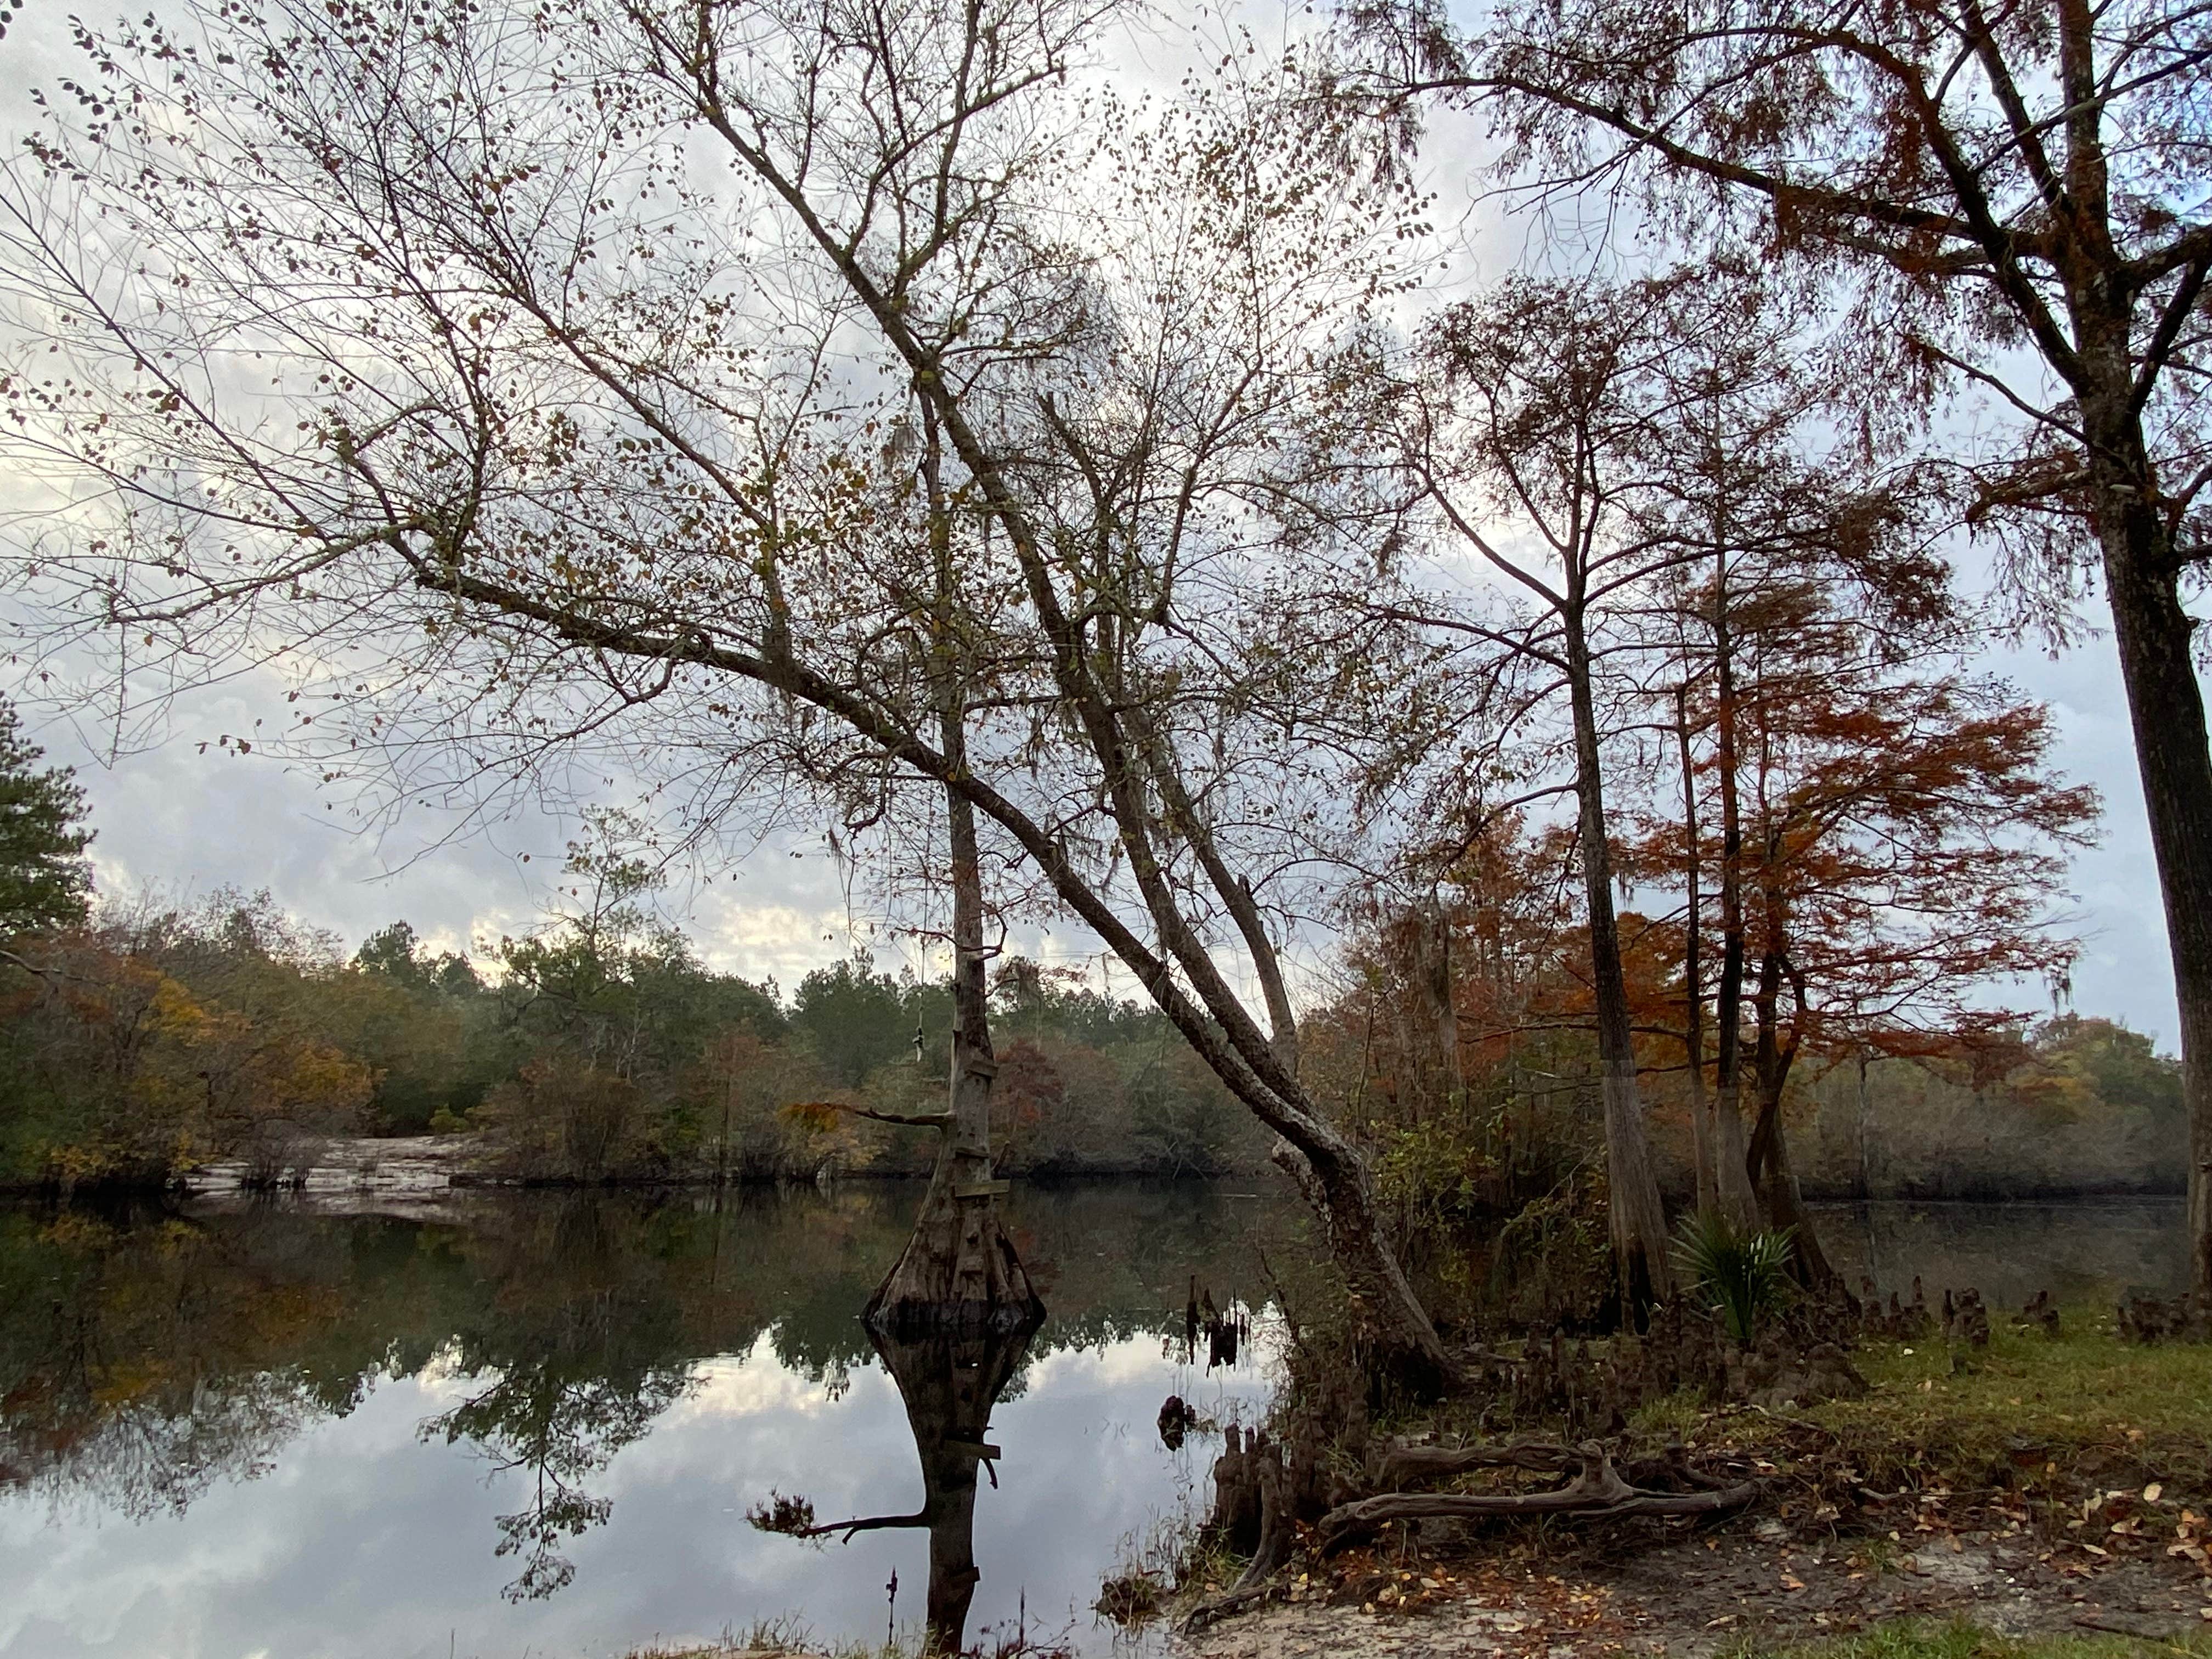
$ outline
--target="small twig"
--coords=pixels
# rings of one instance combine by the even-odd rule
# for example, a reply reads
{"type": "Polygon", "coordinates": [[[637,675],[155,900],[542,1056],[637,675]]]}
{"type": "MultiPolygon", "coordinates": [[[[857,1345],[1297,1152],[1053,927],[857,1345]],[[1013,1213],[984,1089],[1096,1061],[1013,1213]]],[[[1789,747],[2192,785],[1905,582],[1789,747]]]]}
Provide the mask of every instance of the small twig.
{"type": "Polygon", "coordinates": [[[1263,1583],[1231,1591],[1202,1603],[1193,1610],[1183,1620],[1181,1631],[1187,1636],[1197,1634],[1211,1625],[1273,1595],[1274,1586],[1263,1583]]]}
{"type": "Polygon", "coordinates": [[[2200,1656],[2191,1650],[2138,1629],[2081,1614],[2075,1614],[2071,1621],[2075,1625],[2086,1628],[2118,1635],[2185,1656],[2185,1659],[2200,1659],[2200,1656]]]}

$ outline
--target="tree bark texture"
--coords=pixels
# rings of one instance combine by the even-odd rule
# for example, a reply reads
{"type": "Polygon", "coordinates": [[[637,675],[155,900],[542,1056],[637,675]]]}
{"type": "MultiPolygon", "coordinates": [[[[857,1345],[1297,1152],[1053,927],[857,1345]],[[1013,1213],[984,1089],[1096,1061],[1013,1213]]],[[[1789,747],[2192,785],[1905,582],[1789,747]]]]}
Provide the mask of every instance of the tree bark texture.
{"type": "Polygon", "coordinates": [[[1613,905],[1601,756],[1592,690],[1589,655],[1578,610],[1570,608],[1564,615],[1580,802],[1579,835],[1587,904],[1607,1158],[1609,1232],[1626,1308],[1634,1310],[1668,1298],[1674,1287],[1664,1211],[1652,1162],[1638,1080],[1632,1023],[1613,905]]]}
{"type": "Polygon", "coordinates": [[[2116,410],[2085,402],[2084,412],[2097,442],[2091,465],[2099,484],[2098,539],[2163,902],[2178,1005],[2184,1091],[2190,1126],[2187,1222],[2191,1286],[2200,1297],[2212,1297],[2212,751],[2191,647],[2194,623],[2182,606],[2174,547],[2156,502],[2139,416],[2115,393],[2116,410]]]}
{"type": "MultiPolygon", "coordinates": [[[[951,1123],[940,1133],[939,1152],[915,1227],[901,1257],[873,1296],[863,1316],[872,1331],[902,1338],[937,1330],[961,1333],[1030,1328],[1042,1317],[1042,1305],[999,1222],[990,1150],[990,1109],[996,1066],[988,1027],[981,877],[974,810],[957,792],[947,789],[953,907],[954,1015],[949,1085],[951,1123]]],[[[957,716],[945,716],[947,744],[957,754],[957,716]]]]}
{"type": "Polygon", "coordinates": [[[1687,682],[1677,690],[1676,733],[1682,777],[1686,859],[1686,894],[1684,951],[1684,1048],[1690,1094],[1697,1206],[1700,1212],[1716,1208],[1719,1204],[1718,1176],[1715,1161],[1715,1123],[1704,1069],[1704,1037],[1699,818],[1687,712],[1687,682]]]}

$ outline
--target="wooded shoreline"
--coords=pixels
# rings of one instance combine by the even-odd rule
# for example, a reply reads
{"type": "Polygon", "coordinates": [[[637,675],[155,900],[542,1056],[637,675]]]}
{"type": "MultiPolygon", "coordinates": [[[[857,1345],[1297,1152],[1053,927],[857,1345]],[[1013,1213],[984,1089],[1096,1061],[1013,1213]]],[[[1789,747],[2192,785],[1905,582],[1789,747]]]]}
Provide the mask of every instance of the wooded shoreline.
{"type": "MultiPolygon", "coordinates": [[[[360,1137],[342,1141],[339,1162],[319,1162],[274,1181],[254,1181],[242,1164],[221,1162],[155,1181],[99,1180],[65,1188],[53,1180],[0,1179],[0,1198],[58,1200],[174,1195],[188,1200],[235,1194],[312,1198],[366,1191],[401,1192],[428,1199],[448,1192],[515,1191],[639,1193],[794,1189],[849,1182],[900,1183],[927,1180],[927,1169],[876,1166],[824,1169],[812,1176],[739,1170],[668,1176],[610,1176],[594,1178],[519,1174],[479,1166],[468,1160],[481,1154],[459,1135],[434,1138],[440,1151],[425,1150],[430,1137],[360,1137]],[[386,1176],[380,1152],[398,1152],[403,1172],[386,1176]]],[[[1844,1183],[1802,1182],[1805,1200],[1822,1206],[1858,1203],[1991,1206],[2117,1199],[2183,1199],[2187,1188],[2180,1179],[2118,1180],[2063,1185],[2040,1182],[1951,1181],[1939,1172],[1867,1193],[1844,1183]]],[[[1125,1165],[1012,1172],[1025,1185],[1053,1188],[1131,1183],[1168,1185],[1246,1178],[1273,1187],[1279,1177],[1254,1163],[1212,1170],[1172,1171],[1135,1162],[1125,1165]]],[[[1687,1200],[1687,1191],[1669,1192],[1677,1203],[1687,1200]]]]}

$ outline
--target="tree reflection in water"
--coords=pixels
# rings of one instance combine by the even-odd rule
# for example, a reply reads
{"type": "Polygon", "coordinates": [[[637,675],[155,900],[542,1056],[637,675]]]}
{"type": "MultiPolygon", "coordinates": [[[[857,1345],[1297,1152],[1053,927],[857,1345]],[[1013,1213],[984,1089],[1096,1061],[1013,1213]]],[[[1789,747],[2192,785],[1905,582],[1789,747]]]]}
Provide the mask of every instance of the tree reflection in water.
{"type": "Polygon", "coordinates": [[[923,1504],[916,1511],[816,1523],[805,1499],[778,1498],[756,1509],[751,1518],[760,1528],[808,1538],[904,1528],[926,1528],[930,1543],[926,1623],[932,1651],[951,1654],[964,1651],[967,1619],[981,1576],[974,1554],[974,1526],[979,1468],[989,1468],[999,1451],[989,1441],[991,1413],[1026,1358],[1028,1346],[1042,1322],[1041,1314],[1007,1331],[991,1328],[957,1334],[934,1332],[902,1338],[869,1330],[878,1356],[900,1392],[915,1439],[923,1480],[923,1504]]]}
{"type": "Polygon", "coordinates": [[[570,1582],[569,1547],[614,1513],[603,1480],[609,1464],[690,1393],[713,1357],[747,1355],[765,1338],[777,1364],[838,1397],[853,1371],[878,1358],[899,1387],[923,1464],[925,1526],[945,1589],[931,1596],[933,1622],[957,1627],[970,1595],[975,1462],[947,1443],[986,1443],[991,1402],[1005,1398],[1030,1353],[1169,1334],[1194,1267],[1218,1285],[1257,1282],[1259,1250],[1295,1263],[1296,1206],[1235,1203],[1201,1186],[1091,1186],[1025,1193],[1012,1224],[1052,1297],[1053,1317],[962,1340],[872,1342],[860,1316],[884,1270],[911,1243],[912,1186],[882,1185],[703,1196],[536,1193],[461,1196],[410,1215],[334,1214],[280,1201],[100,1211],[0,1202],[0,1491],[131,1517],[182,1514],[214,1486],[255,1480],[304,1431],[351,1414],[387,1379],[419,1376],[450,1393],[422,1437],[483,1455],[504,1490],[520,1487],[484,1544],[520,1564],[507,1593],[525,1600],[570,1582]]]}
{"type": "Polygon", "coordinates": [[[500,1471],[524,1470],[533,1479],[531,1497],[522,1509],[495,1517],[497,1556],[520,1556],[523,1570],[502,1593],[511,1601],[549,1595],[571,1582],[575,1568],[559,1549],[564,1538],[575,1538],[611,1518],[612,1500],[586,1492],[584,1482],[603,1471],[622,1449],[643,1437],[663,1410],[691,1389],[694,1374],[689,1365],[617,1379],[592,1375],[564,1375],[563,1359],[555,1357],[523,1363],[463,1403],[424,1422],[417,1431],[422,1438],[472,1442],[500,1471]]]}

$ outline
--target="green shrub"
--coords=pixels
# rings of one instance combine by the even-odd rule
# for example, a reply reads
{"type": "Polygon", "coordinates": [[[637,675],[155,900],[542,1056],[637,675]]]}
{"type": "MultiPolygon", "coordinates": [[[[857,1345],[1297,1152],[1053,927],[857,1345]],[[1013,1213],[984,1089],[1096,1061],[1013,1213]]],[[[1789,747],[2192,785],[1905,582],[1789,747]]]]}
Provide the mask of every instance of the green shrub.
{"type": "Polygon", "coordinates": [[[1720,1316],[1725,1330],[1739,1343],[1749,1345],[1760,1319],[1779,1307],[1789,1291],[1788,1267],[1794,1230],[1786,1228],[1778,1232],[1740,1231],[1718,1210],[1703,1210],[1684,1218],[1678,1231],[1676,1254],[1680,1271],[1695,1295],[1720,1316]]]}

